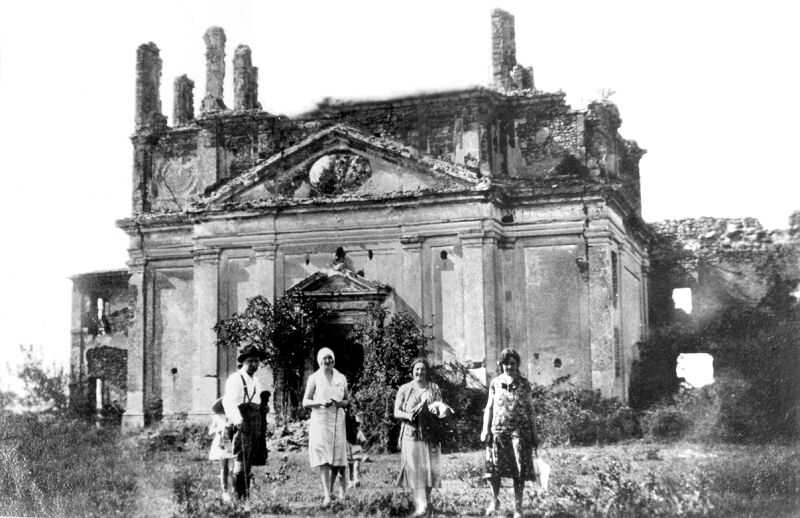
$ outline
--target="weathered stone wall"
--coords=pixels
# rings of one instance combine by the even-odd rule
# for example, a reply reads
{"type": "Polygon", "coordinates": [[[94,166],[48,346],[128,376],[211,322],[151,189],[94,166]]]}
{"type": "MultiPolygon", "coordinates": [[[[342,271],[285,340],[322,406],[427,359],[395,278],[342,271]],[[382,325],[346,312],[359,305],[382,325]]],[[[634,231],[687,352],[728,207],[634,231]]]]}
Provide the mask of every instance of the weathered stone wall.
{"type": "Polygon", "coordinates": [[[155,417],[160,413],[166,416],[179,416],[188,412],[192,405],[192,365],[197,356],[196,348],[201,344],[195,344],[188,332],[195,326],[194,317],[194,308],[193,273],[192,268],[154,265],[152,272],[152,296],[150,309],[152,317],[151,337],[146,351],[148,363],[152,367],[145,388],[145,406],[155,417]]]}
{"type": "Polygon", "coordinates": [[[500,143],[506,154],[506,164],[502,172],[512,177],[533,178],[557,174],[555,169],[568,153],[582,160],[584,156],[583,127],[583,118],[580,113],[571,111],[564,101],[563,95],[552,95],[535,98],[519,98],[509,103],[506,109],[500,143]]]}
{"type": "Polygon", "coordinates": [[[790,230],[767,230],[754,218],[704,218],[669,220],[651,224],[657,236],[652,252],[654,269],[652,291],[655,295],[651,309],[657,322],[670,321],[673,309],[671,295],[673,289],[687,287],[692,288],[693,317],[705,321],[732,304],[756,304],[763,298],[774,275],[780,275],[785,279],[800,278],[796,257],[798,245],[790,230]]]}
{"type": "Polygon", "coordinates": [[[472,90],[459,93],[433,94],[381,102],[323,103],[307,117],[323,121],[341,122],[355,126],[373,134],[390,136],[425,153],[473,168],[488,176],[494,171],[490,144],[497,129],[492,108],[494,93],[472,90]]]}
{"type": "Polygon", "coordinates": [[[133,323],[137,293],[127,285],[130,274],[126,271],[109,271],[73,276],[72,331],[70,365],[70,405],[74,408],[89,411],[95,407],[95,398],[94,387],[91,383],[96,377],[108,384],[108,395],[118,402],[124,409],[126,402],[126,381],[124,377],[120,378],[110,371],[93,371],[88,360],[89,352],[104,349],[112,349],[116,351],[101,356],[118,356],[129,348],[129,330],[133,323]]]}

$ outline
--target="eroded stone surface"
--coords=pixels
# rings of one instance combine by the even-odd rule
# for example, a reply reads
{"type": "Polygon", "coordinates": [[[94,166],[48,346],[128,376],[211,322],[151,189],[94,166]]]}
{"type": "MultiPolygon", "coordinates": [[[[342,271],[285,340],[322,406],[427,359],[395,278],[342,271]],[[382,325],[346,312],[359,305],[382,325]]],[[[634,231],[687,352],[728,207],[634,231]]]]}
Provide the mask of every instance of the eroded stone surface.
{"type": "Polygon", "coordinates": [[[244,44],[237,47],[234,56],[234,92],[235,96],[234,107],[235,110],[242,110],[261,109],[258,100],[258,69],[252,65],[251,52],[250,48],[244,44]]]}
{"type": "Polygon", "coordinates": [[[225,109],[223,98],[223,86],[225,74],[225,49],[226,37],[223,29],[217,26],[208,28],[203,38],[206,45],[206,93],[202,103],[202,112],[214,112],[225,109]]]}
{"type": "Polygon", "coordinates": [[[194,82],[185,75],[181,75],[174,80],[174,86],[173,125],[178,126],[186,125],[194,120],[194,98],[193,96],[194,82]]]}

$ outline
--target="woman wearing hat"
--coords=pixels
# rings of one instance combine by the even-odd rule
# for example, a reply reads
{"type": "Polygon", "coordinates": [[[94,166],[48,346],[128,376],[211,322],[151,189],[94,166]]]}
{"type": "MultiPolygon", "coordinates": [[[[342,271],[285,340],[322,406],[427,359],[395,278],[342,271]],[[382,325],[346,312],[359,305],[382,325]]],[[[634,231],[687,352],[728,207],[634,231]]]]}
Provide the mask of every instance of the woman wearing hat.
{"type": "Polygon", "coordinates": [[[234,487],[238,498],[248,497],[252,465],[264,465],[266,461],[266,428],[265,419],[266,411],[265,404],[269,393],[263,390],[254,376],[260,364],[266,357],[264,351],[251,345],[243,347],[236,360],[242,366],[228,377],[222,402],[225,415],[236,431],[233,437],[233,455],[235,459],[233,469],[234,487]],[[256,395],[260,396],[260,400],[256,400],[256,395]]]}
{"type": "Polygon", "coordinates": [[[484,413],[481,439],[486,445],[486,475],[492,490],[493,499],[486,511],[487,515],[494,514],[499,508],[500,477],[512,478],[515,497],[514,518],[520,518],[524,485],[525,480],[535,480],[532,457],[537,447],[532,401],[531,385],[519,372],[520,356],[514,349],[508,348],[501,351],[498,364],[501,373],[490,382],[489,395],[484,413]]]}
{"type": "Polygon", "coordinates": [[[330,505],[332,487],[337,473],[340,477],[339,497],[343,499],[346,489],[347,447],[344,409],[349,405],[347,381],[344,375],[334,368],[335,358],[333,351],[326,347],[319,350],[317,354],[318,369],[308,378],[303,400],[303,407],[311,409],[309,425],[309,455],[311,467],[319,467],[323,492],[323,506],[330,505]]]}

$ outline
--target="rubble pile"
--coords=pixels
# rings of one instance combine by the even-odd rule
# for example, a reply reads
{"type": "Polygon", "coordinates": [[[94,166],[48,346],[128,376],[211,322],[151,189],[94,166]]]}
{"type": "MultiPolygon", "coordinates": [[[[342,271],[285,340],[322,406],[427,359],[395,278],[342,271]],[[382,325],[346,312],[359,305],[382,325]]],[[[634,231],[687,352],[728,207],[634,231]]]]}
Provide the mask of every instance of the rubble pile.
{"type": "Polygon", "coordinates": [[[269,451],[276,452],[296,451],[307,449],[308,443],[308,419],[301,421],[297,421],[278,426],[272,429],[272,434],[268,439],[267,443],[269,451]]]}

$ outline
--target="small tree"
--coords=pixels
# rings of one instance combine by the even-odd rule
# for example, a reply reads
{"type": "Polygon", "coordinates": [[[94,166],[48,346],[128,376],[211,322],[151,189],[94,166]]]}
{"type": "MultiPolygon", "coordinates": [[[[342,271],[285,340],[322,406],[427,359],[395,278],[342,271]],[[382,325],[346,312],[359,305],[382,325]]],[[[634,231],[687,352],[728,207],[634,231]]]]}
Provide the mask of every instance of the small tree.
{"type": "Polygon", "coordinates": [[[265,363],[270,366],[273,372],[275,388],[274,403],[279,414],[284,420],[296,418],[302,396],[303,384],[303,377],[307,361],[313,353],[315,330],[325,314],[314,301],[297,292],[277,299],[274,304],[261,295],[249,299],[245,310],[217,323],[214,329],[217,334],[217,344],[224,348],[240,348],[251,345],[263,351],[266,355],[265,363]]]}
{"type": "Polygon", "coordinates": [[[68,406],[67,375],[63,368],[54,366],[46,368],[42,359],[35,354],[32,346],[19,346],[24,358],[17,368],[16,375],[23,383],[23,389],[19,394],[12,391],[0,391],[0,412],[16,405],[25,411],[47,412],[59,414],[65,412],[68,406]]]}
{"type": "Polygon", "coordinates": [[[409,379],[408,366],[414,358],[425,353],[425,342],[422,331],[411,316],[405,313],[396,313],[387,319],[386,310],[374,304],[363,319],[355,325],[351,337],[356,342],[360,344],[364,351],[363,375],[353,382],[353,396],[357,409],[363,413],[363,424],[367,434],[368,444],[377,446],[380,450],[390,450],[397,431],[397,424],[393,417],[393,406],[398,387],[409,379]]]}

